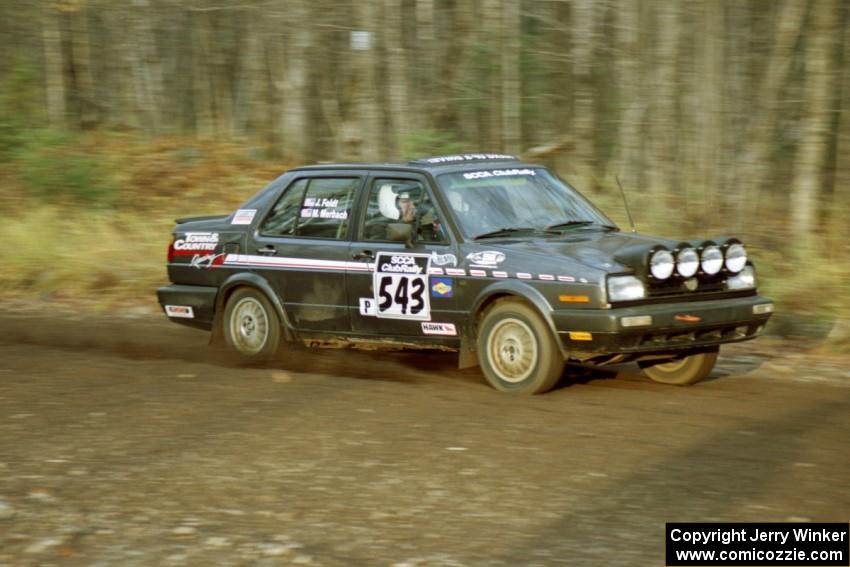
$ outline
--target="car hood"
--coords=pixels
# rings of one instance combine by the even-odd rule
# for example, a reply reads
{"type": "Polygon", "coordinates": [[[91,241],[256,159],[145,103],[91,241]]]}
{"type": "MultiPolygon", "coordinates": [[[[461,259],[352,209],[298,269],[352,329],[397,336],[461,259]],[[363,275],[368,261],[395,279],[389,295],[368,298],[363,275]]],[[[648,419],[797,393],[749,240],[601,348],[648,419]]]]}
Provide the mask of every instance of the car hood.
{"type": "Polygon", "coordinates": [[[630,272],[635,268],[615,259],[627,250],[636,247],[650,247],[658,244],[670,247],[676,243],[666,239],[632,233],[581,230],[555,238],[530,238],[477,242],[471,247],[466,255],[467,266],[475,265],[476,252],[485,251],[501,252],[505,258],[501,266],[508,269],[531,271],[559,271],[568,270],[572,273],[579,272],[586,277],[600,276],[599,272],[606,273],[630,272]]]}

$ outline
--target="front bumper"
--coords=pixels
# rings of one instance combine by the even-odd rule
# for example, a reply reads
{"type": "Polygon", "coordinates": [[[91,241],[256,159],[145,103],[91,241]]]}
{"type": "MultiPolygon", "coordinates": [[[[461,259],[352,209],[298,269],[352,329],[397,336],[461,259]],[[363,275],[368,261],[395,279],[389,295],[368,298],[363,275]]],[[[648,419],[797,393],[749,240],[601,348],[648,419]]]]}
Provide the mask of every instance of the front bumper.
{"type": "Polygon", "coordinates": [[[760,335],[772,312],[772,301],[764,296],[754,295],[738,298],[643,305],[608,309],[553,310],[553,320],[564,348],[568,351],[580,351],[587,355],[626,354],[648,354],[691,350],[750,339],[760,335]],[[623,318],[651,317],[651,323],[639,326],[624,326],[623,318]]]}

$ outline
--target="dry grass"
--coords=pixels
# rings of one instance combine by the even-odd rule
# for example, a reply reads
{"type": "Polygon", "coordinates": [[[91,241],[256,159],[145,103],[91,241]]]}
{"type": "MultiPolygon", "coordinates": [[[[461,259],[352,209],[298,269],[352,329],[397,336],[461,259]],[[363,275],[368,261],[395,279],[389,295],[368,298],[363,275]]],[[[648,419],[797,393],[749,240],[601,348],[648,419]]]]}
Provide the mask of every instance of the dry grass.
{"type": "Polygon", "coordinates": [[[1,298],[68,303],[83,303],[90,309],[155,304],[155,289],[166,282],[165,259],[174,219],[179,217],[229,212],[284,171],[288,165],[252,157],[250,147],[236,144],[222,144],[179,138],[150,141],[131,134],[92,133],[80,138],[75,149],[95,158],[115,177],[120,191],[107,203],[74,203],[60,197],[36,197],[26,190],[14,161],[0,167],[0,212],[5,220],[0,225],[0,238],[4,244],[0,253],[0,294],[1,298]]]}
{"type": "Polygon", "coordinates": [[[127,212],[86,211],[44,206],[24,211],[0,227],[0,238],[5,243],[2,261],[4,268],[0,275],[0,287],[5,297],[36,298],[52,301],[86,300],[109,307],[117,303],[137,304],[147,303],[155,289],[165,281],[164,260],[170,238],[171,219],[162,217],[144,217],[127,212]]]}
{"type": "MultiPolygon", "coordinates": [[[[287,168],[287,164],[252,157],[250,148],[237,144],[220,144],[177,138],[148,141],[132,135],[95,133],[85,137],[79,142],[88,154],[99,157],[115,175],[121,191],[108,207],[37,200],[23,190],[13,164],[0,167],[0,238],[4,244],[0,253],[0,297],[66,303],[83,302],[90,307],[155,305],[155,289],[166,282],[165,257],[174,217],[229,212],[287,168]]],[[[795,260],[793,243],[781,214],[768,212],[756,223],[728,226],[724,217],[709,214],[686,218],[674,213],[681,208],[665,203],[655,203],[627,188],[639,231],[675,239],[703,238],[721,234],[734,234],[744,241],[758,268],[762,291],[777,300],[777,328],[788,334],[827,333],[837,321],[850,319],[850,248],[844,236],[847,227],[833,226],[824,231],[824,253],[806,261],[795,260]]],[[[587,195],[627,231],[628,224],[616,183],[587,195]]],[[[688,203],[690,210],[702,204],[688,203]]]]}

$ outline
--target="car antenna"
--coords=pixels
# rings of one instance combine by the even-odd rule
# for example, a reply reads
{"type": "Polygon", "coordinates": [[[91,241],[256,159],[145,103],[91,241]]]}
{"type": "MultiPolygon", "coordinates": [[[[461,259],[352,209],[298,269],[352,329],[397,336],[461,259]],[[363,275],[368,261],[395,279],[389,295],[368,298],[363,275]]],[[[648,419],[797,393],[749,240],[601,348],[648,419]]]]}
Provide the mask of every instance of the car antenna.
{"type": "Polygon", "coordinates": [[[632,216],[630,210],[626,196],[625,192],[621,184],[618,176],[614,176],[620,189],[626,211],[630,225],[632,233],[636,233],[636,229],[634,221],[632,216]]]}

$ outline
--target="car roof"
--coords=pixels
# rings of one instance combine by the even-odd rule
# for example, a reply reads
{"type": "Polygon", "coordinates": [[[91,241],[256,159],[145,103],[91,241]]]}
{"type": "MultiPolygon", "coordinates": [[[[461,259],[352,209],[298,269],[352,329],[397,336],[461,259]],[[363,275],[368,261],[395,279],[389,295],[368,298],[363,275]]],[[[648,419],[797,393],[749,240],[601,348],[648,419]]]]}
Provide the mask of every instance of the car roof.
{"type": "Polygon", "coordinates": [[[429,172],[434,175],[451,171],[463,171],[480,169],[484,166],[506,166],[504,165],[531,167],[540,167],[539,165],[524,163],[516,156],[500,154],[481,153],[483,154],[457,154],[420,158],[403,163],[384,162],[380,163],[333,163],[302,166],[289,171],[303,171],[336,169],[341,170],[358,170],[362,169],[375,170],[388,170],[418,172],[429,172]]]}

